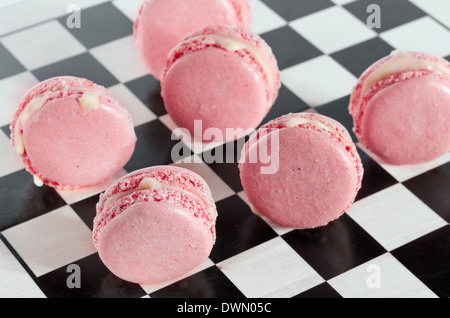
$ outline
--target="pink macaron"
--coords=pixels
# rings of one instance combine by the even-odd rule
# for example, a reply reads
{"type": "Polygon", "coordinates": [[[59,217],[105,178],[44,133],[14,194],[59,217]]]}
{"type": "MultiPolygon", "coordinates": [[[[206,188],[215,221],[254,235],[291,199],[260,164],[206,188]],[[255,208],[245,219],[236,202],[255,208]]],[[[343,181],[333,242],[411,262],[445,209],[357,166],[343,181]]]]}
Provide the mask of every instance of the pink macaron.
{"type": "Polygon", "coordinates": [[[49,79],[38,84],[32,88],[22,97],[11,124],[11,137],[12,143],[25,165],[26,169],[34,176],[35,184],[41,186],[45,184],[58,189],[74,190],[78,188],[96,185],[107,180],[119,171],[130,159],[136,145],[136,137],[133,124],[129,113],[105,88],[86,79],[65,76],[49,79]]]}
{"type": "Polygon", "coordinates": [[[341,124],[330,118],[312,113],[298,113],[285,115],[262,126],[248,141],[243,149],[239,166],[242,185],[254,212],[283,227],[305,229],[321,227],[338,218],[350,208],[361,186],[363,169],[357,150],[348,132],[341,124]]]}
{"type": "Polygon", "coordinates": [[[277,99],[281,83],[277,61],[271,49],[264,40],[257,35],[244,30],[228,26],[211,26],[190,35],[173,49],[169,56],[165,71],[161,79],[162,95],[168,113],[177,125],[188,130],[195,140],[210,141],[229,141],[237,139],[253,131],[263,120],[277,99]]]}
{"type": "Polygon", "coordinates": [[[450,151],[450,63],[443,59],[425,53],[397,51],[375,63],[363,73],[353,91],[351,98],[349,109],[354,121],[354,130],[360,142],[383,162],[396,165],[420,164],[437,158],[450,151]]]}
{"type": "Polygon", "coordinates": [[[109,270],[118,277],[130,282],[142,284],[154,284],[177,278],[195,269],[207,259],[215,242],[215,225],[217,213],[214,201],[207,183],[198,175],[187,169],[170,166],[157,166],[136,171],[119,179],[102,194],[97,205],[97,214],[94,220],[93,241],[101,259],[109,270]]]}
{"type": "Polygon", "coordinates": [[[165,67],[167,57],[171,49],[185,38],[189,34],[208,26],[213,25],[230,25],[246,29],[250,29],[250,23],[251,17],[249,4],[246,0],[146,0],[141,7],[138,17],[135,22],[134,30],[134,34],[136,46],[146,65],[149,71],[155,78],[159,80],[165,67]]]}

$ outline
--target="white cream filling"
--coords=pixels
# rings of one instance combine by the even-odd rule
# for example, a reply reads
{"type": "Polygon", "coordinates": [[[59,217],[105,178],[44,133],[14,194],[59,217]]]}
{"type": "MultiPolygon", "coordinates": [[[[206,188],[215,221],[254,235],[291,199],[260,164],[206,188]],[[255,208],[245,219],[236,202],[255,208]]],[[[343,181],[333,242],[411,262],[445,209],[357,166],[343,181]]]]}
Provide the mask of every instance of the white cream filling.
{"type": "MultiPolygon", "coordinates": [[[[251,45],[243,40],[233,37],[227,34],[221,33],[213,34],[207,36],[215,40],[214,41],[226,50],[230,52],[242,51],[246,51],[252,55],[255,60],[261,67],[268,83],[269,83],[272,95],[275,83],[274,82],[274,75],[270,66],[270,63],[261,51],[259,47],[251,45]]],[[[198,39],[203,37],[202,35],[197,37],[198,39]]]]}
{"type": "Polygon", "coordinates": [[[116,194],[108,198],[105,202],[103,210],[105,210],[115,203],[117,201],[124,197],[133,193],[133,192],[155,188],[160,187],[163,185],[155,179],[153,178],[144,178],[140,183],[138,187],[131,190],[119,193],[116,194]]]}
{"type": "MultiPolygon", "coordinates": [[[[192,194],[201,199],[201,198],[191,192],[182,189],[182,188],[162,183],[160,183],[157,179],[148,177],[141,180],[141,181],[137,187],[133,189],[115,194],[108,198],[105,202],[103,207],[103,211],[106,211],[110,207],[116,202],[121,199],[137,191],[147,190],[154,189],[160,189],[162,188],[171,190],[170,189],[192,194]]],[[[215,218],[214,209],[211,209],[210,211],[212,215],[211,216],[215,218]]]]}
{"type": "Polygon", "coordinates": [[[33,180],[36,186],[38,187],[42,187],[44,184],[43,180],[37,176],[35,175],[33,175],[33,180]]]}
{"type": "Polygon", "coordinates": [[[339,135],[341,139],[342,139],[345,143],[347,139],[341,134],[337,131],[331,128],[320,122],[313,120],[303,118],[299,117],[296,117],[291,119],[285,124],[286,129],[287,128],[293,128],[302,125],[308,124],[330,132],[330,133],[339,135]]]}
{"type": "Polygon", "coordinates": [[[365,93],[371,86],[392,74],[409,71],[413,71],[425,69],[439,73],[444,77],[450,80],[450,69],[437,61],[426,59],[422,59],[415,57],[403,52],[396,52],[394,57],[387,61],[365,79],[361,93],[359,103],[361,102],[365,93]]]}
{"type": "Polygon", "coordinates": [[[95,110],[99,108],[99,96],[97,95],[88,94],[84,93],[78,100],[80,104],[81,109],[86,112],[88,111],[95,110]]]}
{"type": "Polygon", "coordinates": [[[15,138],[14,142],[17,153],[22,156],[25,151],[22,132],[23,128],[26,124],[31,118],[34,113],[41,109],[46,102],[49,96],[48,93],[41,96],[37,96],[30,101],[22,112],[17,121],[14,130],[14,134],[15,138]]]}
{"type": "Polygon", "coordinates": [[[253,204],[249,204],[250,206],[251,211],[256,215],[261,216],[262,214],[255,208],[253,204]]]}
{"type": "Polygon", "coordinates": [[[84,93],[78,100],[80,104],[80,108],[85,112],[98,109],[99,105],[99,98],[100,96],[98,92],[84,88],[66,86],[63,84],[54,88],[54,89],[34,98],[27,104],[17,120],[14,130],[14,141],[16,152],[21,156],[25,153],[25,148],[23,138],[23,129],[35,113],[39,111],[46,103],[49,98],[56,92],[61,91],[74,90],[82,92],[84,93]]]}

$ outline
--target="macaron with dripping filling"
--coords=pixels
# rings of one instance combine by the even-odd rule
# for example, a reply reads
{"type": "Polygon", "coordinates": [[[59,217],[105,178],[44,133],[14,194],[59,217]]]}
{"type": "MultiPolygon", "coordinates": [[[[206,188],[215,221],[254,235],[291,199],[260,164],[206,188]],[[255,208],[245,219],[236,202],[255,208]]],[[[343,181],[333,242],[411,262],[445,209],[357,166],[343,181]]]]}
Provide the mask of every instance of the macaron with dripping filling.
{"type": "Polygon", "coordinates": [[[46,185],[59,189],[71,190],[96,185],[107,180],[117,173],[131,158],[137,140],[131,116],[125,107],[121,105],[107,89],[86,79],[74,77],[62,76],[49,79],[42,82],[33,87],[22,97],[11,124],[11,138],[13,146],[23,162],[27,170],[33,175],[36,185],[46,185]]]}

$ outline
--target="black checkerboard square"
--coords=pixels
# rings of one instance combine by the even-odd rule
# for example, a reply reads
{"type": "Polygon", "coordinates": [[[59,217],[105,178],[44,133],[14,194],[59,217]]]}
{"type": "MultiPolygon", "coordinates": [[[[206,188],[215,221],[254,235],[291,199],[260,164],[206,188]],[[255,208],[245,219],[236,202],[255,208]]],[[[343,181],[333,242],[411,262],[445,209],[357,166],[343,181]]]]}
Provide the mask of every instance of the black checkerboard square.
{"type": "Polygon", "coordinates": [[[77,202],[71,205],[72,208],[88,227],[92,230],[93,230],[93,222],[96,215],[96,206],[99,201],[99,194],[98,194],[91,197],[77,202]]]}
{"type": "Polygon", "coordinates": [[[6,49],[2,43],[0,43],[0,80],[7,77],[17,74],[18,74],[26,70],[22,64],[6,49]]]}
{"type": "Polygon", "coordinates": [[[306,261],[326,280],[330,279],[336,276],[385,253],[385,249],[362,228],[348,216],[344,214],[342,217],[326,226],[315,229],[307,230],[294,230],[282,236],[288,244],[292,246],[300,255],[306,261]]]}
{"type": "Polygon", "coordinates": [[[397,183],[397,181],[388,173],[374,160],[358,147],[357,147],[364,169],[364,174],[362,182],[362,186],[357,195],[356,200],[357,201],[375,193],[382,190],[387,188],[397,183]]]}
{"type": "Polygon", "coordinates": [[[240,174],[238,166],[238,163],[240,159],[240,153],[243,146],[248,137],[244,137],[236,141],[229,142],[204,152],[202,155],[206,164],[236,193],[242,191],[243,189],[240,179],[240,174]]]}
{"type": "Polygon", "coordinates": [[[271,47],[278,62],[279,69],[282,70],[318,56],[322,55],[323,53],[290,27],[289,25],[263,34],[261,36],[271,47]]]}
{"type": "MultiPolygon", "coordinates": [[[[137,143],[134,152],[130,161],[126,164],[124,169],[128,172],[131,172],[152,166],[165,165],[173,163],[172,158],[172,150],[176,145],[182,141],[176,139],[172,140],[172,133],[164,124],[157,120],[136,127],[135,130],[137,137],[137,143]]],[[[183,153],[182,158],[193,155],[192,153],[183,153]]]]}
{"type": "Polygon", "coordinates": [[[279,92],[279,95],[273,106],[262,122],[260,126],[265,124],[272,120],[282,116],[283,115],[291,113],[299,113],[309,109],[309,106],[293,93],[286,87],[282,85],[279,92]]]}
{"type": "Polygon", "coordinates": [[[217,240],[209,258],[216,264],[237,254],[271,239],[277,236],[270,226],[259,217],[253,213],[245,202],[236,195],[235,195],[215,203],[217,204],[218,216],[216,227],[217,240]]]}
{"type": "Polygon", "coordinates": [[[444,226],[444,227],[403,246],[391,252],[398,260],[435,293],[440,297],[445,298],[450,297],[450,286],[448,278],[450,275],[450,226],[444,226]]]}
{"type": "Polygon", "coordinates": [[[147,295],[140,285],[127,282],[113,275],[103,264],[97,253],[96,253],[72,263],[78,267],[80,276],[79,275],[80,288],[72,288],[67,285],[67,281],[74,282],[74,278],[70,277],[71,273],[75,273],[73,269],[68,268],[69,264],[51,272],[36,278],[36,282],[40,288],[48,298],[87,298],[91,297],[100,298],[137,298],[147,295]]]}
{"type": "Polygon", "coordinates": [[[317,112],[323,115],[334,119],[343,125],[347,130],[351,136],[353,141],[357,143],[358,139],[353,131],[354,124],[353,119],[349,113],[348,108],[349,106],[350,96],[346,96],[344,97],[326,104],[315,108],[317,112]]]}
{"type": "Polygon", "coordinates": [[[410,180],[404,182],[404,185],[445,220],[450,224],[450,162],[444,165],[431,170],[410,180]]]}
{"type": "Polygon", "coordinates": [[[330,55],[348,70],[356,77],[359,78],[366,69],[374,63],[384,57],[388,56],[394,49],[394,48],[378,37],[334,53],[330,55]]]}
{"type": "Polygon", "coordinates": [[[6,125],[0,128],[5,135],[9,138],[11,134],[10,125],[6,125]]]}
{"type": "Polygon", "coordinates": [[[381,28],[374,28],[375,31],[379,32],[383,32],[404,24],[425,16],[426,14],[411,2],[407,0],[357,0],[343,6],[365,24],[372,13],[372,11],[367,12],[369,5],[377,4],[380,8],[381,24],[381,28]]]}
{"type": "Polygon", "coordinates": [[[244,296],[220,270],[216,266],[212,266],[198,273],[192,275],[166,287],[160,289],[148,295],[152,298],[182,298],[186,299],[193,298],[201,299],[210,298],[244,298],[244,296]]]}
{"type": "Polygon", "coordinates": [[[335,299],[333,298],[339,299],[343,297],[326,282],[325,282],[321,284],[308,290],[293,297],[294,298],[315,299],[325,298],[326,299],[335,299]]]}
{"type": "Polygon", "coordinates": [[[294,0],[285,0],[281,1],[277,0],[261,0],[286,20],[289,21],[305,16],[324,9],[330,7],[335,4],[329,0],[306,0],[302,1],[294,0]]]}
{"type": "Polygon", "coordinates": [[[67,22],[69,16],[65,16],[58,19],[67,29],[70,33],[76,37],[83,45],[89,49],[121,38],[133,34],[133,22],[128,18],[110,2],[106,2],[106,3],[85,9],[80,11],[80,28],[72,27],[68,27],[67,22]]]}
{"type": "Polygon", "coordinates": [[[54,77],[61,76],[74,76],[88,79],[97,84],[107,87],[112,86],[120,82],[102,65],[89,53],[84,53],[65,60],[36,69],[32,71],[33,75],[41,81],[54,77]]]}
{"type": "Polygon", "coordinates": [[[167,114],[167,112],[161,94],[161,87],[160,82],[150,75],[148,75],[131,81],[126,83],[125,82],[125,86],[137,96],[142,103],[148,107],[155,115],[160,116],[167,114]]]}
{"type": "Polygon", "coordinates": [[[35,186],[32,176],[26,170],[21,170],[0,178],[0,230],[4,230],[15,225],[26,221],[54,210],[65,205],[64,201],[54,189],[46,186],[40,188],[35,186]]]}

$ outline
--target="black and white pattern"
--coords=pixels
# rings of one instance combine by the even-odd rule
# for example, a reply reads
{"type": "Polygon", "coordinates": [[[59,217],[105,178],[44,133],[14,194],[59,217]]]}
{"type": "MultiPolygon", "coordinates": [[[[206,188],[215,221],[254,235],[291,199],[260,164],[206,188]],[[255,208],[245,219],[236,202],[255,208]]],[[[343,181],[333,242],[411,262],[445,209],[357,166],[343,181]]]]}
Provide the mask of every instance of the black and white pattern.
{"type": "MultiPolygon", "coordinates": [[[[172,130],[176,127],[164,108],[159,82],[147,73],[133,46],[132,25],[142,0],[63,0],[55,2],[23,0],[0,4],[0,259],[0,297],[215,297],[242,298],[275,297],[279,298],[334,297],[450,297],[450,154],[424,165],[399,167],[382,164],[357,143],[366,171],[363,186],[354,205],[346,215],[326,227],[304,231],[280,228],[251,212],[240,184],[237,163],[172,163],[171,150],[180,140],[172,140],[172,130]],[[37,188],[9,142],[9,125],[18,100],[25,91],[38,82],[57,75],[71,75],[85,77],[106,87],[130,110],[139,140],[133,158],[116,177],[147,166],[173,164],[190,168],[204,177],[210,185],[218,209],[217,242],[209,258],[200,268],[177,280],[154,286],[142,286],[123,281],[111,274],[101,262],[91,241],[92,225],[98,196],[109,184],[74,192],[57,191],[48,187],[37,188]],[[67,28],[67,6],[77,2],[81,9],[81,29],[67,28]],[[69,264],[77,264],[81,271],[81,288],[68,288],[69,264]],[[373,275],[381,279],[375,285],[373,275]]],[[[282,86],[278,100],[264,122],[290,112],[313,111],[336,119],[352,131],[352,121],[347,109],[351,90],[361,72],[375,61],[397,48],[423,51],[450,59],[450,1],[444,0],[250,0],[253,14],[253,29],[269,43],[278,59],[282,75],[282,86]],[[366,26],[368,4],[375,4],[381,7],[381,29],[371,29],[366,26]]],[[[230,143],[184,153],[185,158],[193,160],[218,151],[238,158],[240,149],[232,149],[230,143]]]]}

